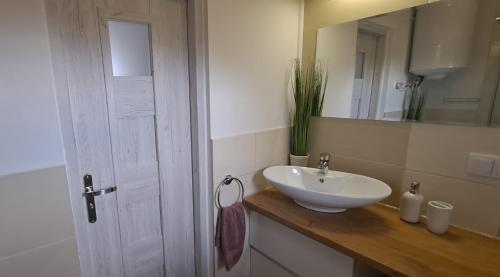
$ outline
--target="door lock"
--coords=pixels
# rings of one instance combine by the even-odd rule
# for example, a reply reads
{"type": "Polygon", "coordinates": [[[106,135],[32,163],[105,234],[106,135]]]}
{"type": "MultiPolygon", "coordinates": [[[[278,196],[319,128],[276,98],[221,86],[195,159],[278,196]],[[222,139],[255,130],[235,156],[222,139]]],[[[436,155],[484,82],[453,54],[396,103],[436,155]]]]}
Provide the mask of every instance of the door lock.
{"type": "Polygon", "coordinates": [[[82,195],[86,198],[86,204],[88,215],[88,221],[91,223],[95,223],[97,219],[95,203],[95,201],[94,197],[102,195],[113,192],[117,190],[116,186],[108,188],[102,190],[94,191],[92,177],[89,173],[83,177],[84,185],[84,191],[82,195]]]}

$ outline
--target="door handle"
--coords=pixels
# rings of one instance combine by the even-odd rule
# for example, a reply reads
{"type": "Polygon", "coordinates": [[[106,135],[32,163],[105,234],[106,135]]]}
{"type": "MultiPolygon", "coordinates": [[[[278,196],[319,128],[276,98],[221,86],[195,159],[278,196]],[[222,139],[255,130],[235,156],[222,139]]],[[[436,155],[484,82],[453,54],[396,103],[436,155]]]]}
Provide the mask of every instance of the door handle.
{"type": "Polygon", "coordinates": [[[102,195],[113,192],[117,190],[116,186],[108,188],[102,190],[94,191],[92,177],[90,174],[86,174],[83,178],[84,184],[84,191],[82,195],[86,198],[86,204],[88,216],[88,221],[91,223],[95,223],[97,219],[95,203],[95,201],[94,197],[102,195]]]}

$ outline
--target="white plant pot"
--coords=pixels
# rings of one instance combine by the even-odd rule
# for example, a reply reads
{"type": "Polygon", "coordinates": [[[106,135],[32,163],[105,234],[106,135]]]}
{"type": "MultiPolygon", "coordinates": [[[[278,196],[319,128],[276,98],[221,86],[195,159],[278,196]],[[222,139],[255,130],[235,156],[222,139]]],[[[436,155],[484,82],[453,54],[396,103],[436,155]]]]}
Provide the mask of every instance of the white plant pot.
{"type": "Polygon", "coordinates": [[[291,154],[290,155],[290,165],[292,166],[296,166],[307,167],[308,164],[309,154],[305,156],[298,156],[291,154]]]}

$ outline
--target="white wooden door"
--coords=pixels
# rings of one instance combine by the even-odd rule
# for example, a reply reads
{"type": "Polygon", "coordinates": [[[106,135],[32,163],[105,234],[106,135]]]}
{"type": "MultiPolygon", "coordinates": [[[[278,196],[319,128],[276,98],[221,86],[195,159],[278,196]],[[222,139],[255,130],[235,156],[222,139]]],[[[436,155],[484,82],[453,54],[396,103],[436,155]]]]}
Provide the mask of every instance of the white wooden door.
{"type": "Polygon", "coordinates": [[[351,118],[363,119],[367,119],[369,114],[370,104],[375,66],[376,49],[377,37],[374,35],[360,32],[358,33],[357,46],[356,62],[351,111],[351,118]]]}
{"type": "Polygon", "coordinates": [[[101,25],[100,34],[103,58],[114,170],[117,189],[117,198],[122,254],[125,276],[164,276],[163,240],[161,227],[160,196],[155,121],[154,85],[153,80],[154,76],[151,64],[151,51],[150,26],[152,22],[148,17],[140,18],[136,16],[130,20],[128,16],[100,10],[99,21],[101,25]]]}
{"type": "Polygon", "coordinates": [[[63,136],[65,146],[71,199],[83,277],[128,276],[194,276],[194,252],[191,171],[190,120],[187,63],[186,4],[181,0],[46,0],[47,11],[63,136]],[[92,176],[95,191],[117,187],[115,192],[95,196],[96,220],[91,223],[85,199],[82,179],[87,173],[92,176]]]}

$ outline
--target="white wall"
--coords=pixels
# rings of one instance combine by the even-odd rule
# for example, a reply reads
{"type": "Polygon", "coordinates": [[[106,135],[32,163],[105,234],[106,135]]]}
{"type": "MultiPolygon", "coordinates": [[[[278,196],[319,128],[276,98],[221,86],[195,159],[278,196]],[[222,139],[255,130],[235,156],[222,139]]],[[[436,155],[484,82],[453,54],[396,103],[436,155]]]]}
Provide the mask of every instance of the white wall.
{"type": "Polygon", "coordinates": [[[328,73],[328,81],[325,96],[323,112],[323,116],[328,117],[351,118],[351,108],[355,70],[357,37],[358,31],[358,21],[333,26],[320,28],[317,34],[316,59],[320,60],[327,67],[328,73]]]}
{"type": "Polygon", "coordinates": [[[288,73],[293,60],[298,54],[299,44],[300,0],[255,0],[251,1],[237,0],[209,0],[208,7],[209,66],[211,124],[212,138],[216,138],[287,126],[288,122],[287,100],[286,91],[289,79],[288,73]]]}
{"type": "Polygon", "coordinates": [[[0,1],[0,221],[2,225],[0,233],[0,276],[38,276],[43,277],[58,276],[79,277],[80,272],[66,178],[61,138],[56,104],[45,14],[42,0],[20,0],[16,1],[0,1]]]}
{"type": "Polygon", "coordinates": [[[53,78],[49,52],[48,36],[43,5],[43,1],[23,0],[16,1],[0,1],[0,8],[0,107],[0,175],[4,175],[63,164],[64,162],[53,82],[53,78]]]}

